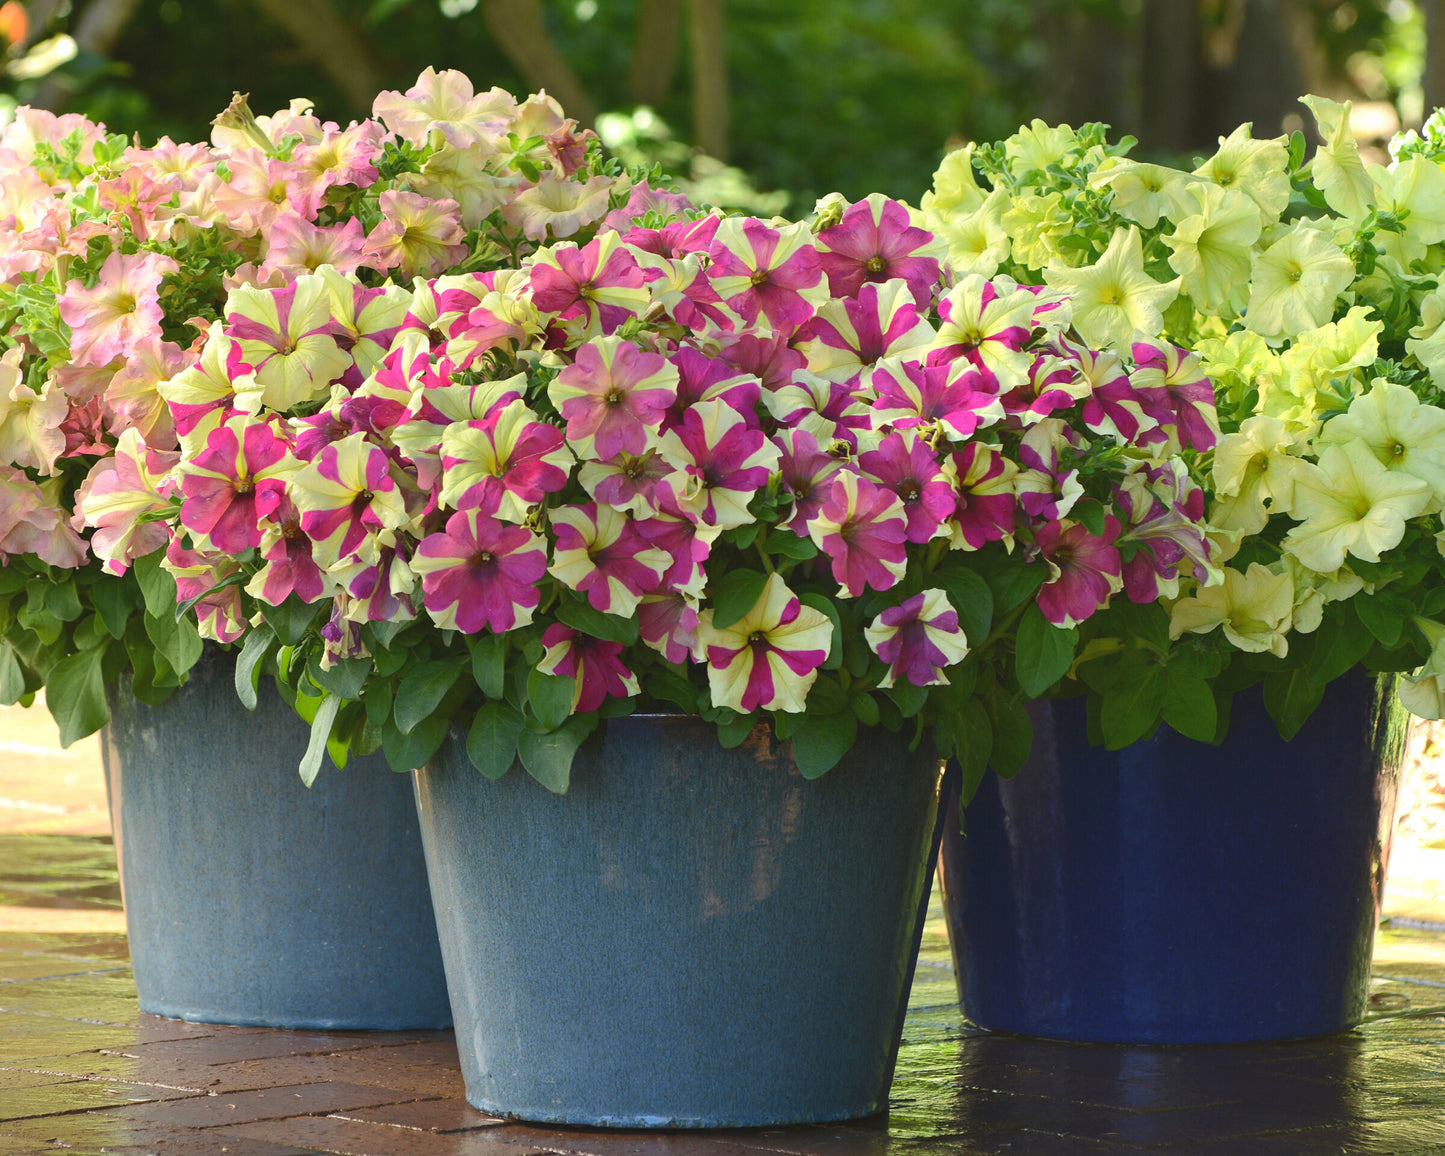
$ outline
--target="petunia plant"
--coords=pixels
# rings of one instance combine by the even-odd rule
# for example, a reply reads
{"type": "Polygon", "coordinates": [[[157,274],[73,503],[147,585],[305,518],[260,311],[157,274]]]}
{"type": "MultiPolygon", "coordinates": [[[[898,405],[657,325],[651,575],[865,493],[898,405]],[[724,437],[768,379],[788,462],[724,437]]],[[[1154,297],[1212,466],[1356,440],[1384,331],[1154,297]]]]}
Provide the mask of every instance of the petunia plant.
{"type": "MultiPolygon", "coordinates": [[[[949,242],[951,260],[964,271],[1070,293],[1077,333],[1102,348],[1119,349],[1140,338],[1193,349],[1216,388],[1220,437],[1210,453],[1185,454],[1207,491],[1209,537],[1223,580],[1162,587],[1158,605],[1101,613],[1085,625],[1072,687],[1091,690],[1101,737],[1116,748],[1149,734],[1161,717],[1185,733],[1207,740],[1225,733],[1231,693],[1262,680],[1266,704],[1286,738],[1303,726],[1330,681],[1360,664],[1376,672],[1405,672],[1399,698],[1425,718],[1445,715],[1445,564],[1440,515],[1445,506],[1445,411],[1436,377],[1445,367],[1445,167],[1445,120],[1438,112],[1424,131],[1395,141],[1388,164],[1366,164],[1349,130],[1350,105],[1306,96],[1322,141],[1308,160],[1305,136],[1257,140],[1244,125],[1188,170],[1129,160],[1130,141],[1108,144],[1103,128],[1032,125],[1000,144],[962,149],[946,159],[924,204],[925,221],[949,242]],[[1167,713],[1183,696],[1196,708],[1167,713]]],[[[1177,379],[1177,369],[1160,359],[1158,381],[1177,379]]],[[[1188,435],[1196,451],[1209,450],[1197,424],[1188,435]]]]}
{"type": "Polygon", "coordinates": [[[565,791],[575,750],[604,719],[634,711],[676,710],[715,722],[721,743],[735,747],[764,723],[791,744],[804,775],[822,775],[851,747],[860,726],[903,730],[970,768],[1017,766],[1031,738],[1023,702],[1053,686],[1073,664],[1083,625],[1112,602],[1150,604],[1185,577],[1205,583],[1214,571],[1202,496],[1180,453],[1213,445],[1213,394],[1196,357],[1168,342],[1143,340],[1118,352],[1092,347],[1073,326],[1069,294],[951,270],[942,244],[905,205],[875,194],[853,204],[830,197],[810,222],[722,216],[654,195],[610,214],[594,237],[557,241],[499,269],[420,278],[409,288],[363,288],[354,272],[324,266],[281,287],[237,286],[208,336],[200,370],[162,387],[181,435],[179,457],[156,486],[134,473],[167,530],[166,563],[209,637],[241,643],[237,691],[250,701],[262,670],[271,670],[313,730],[300,772],[310,782],[323,761],[381,749],[398,771],[422,765],[457,725],[478,770],[496,778],[519,762],[550,790],[565,791]],[[304,344],[372,306],[395,297],[389,325],[349,344],[304,344]]]}
{"type": "MultiPolygon", "coordinates": [[[[105,684],[128,671],[137,696],[154,703],[173,691],[202,652],[202,637],[230,637],[235,602],[210,591],[210,561],[177,547],[160,519],[185,499],[187,528],[221,551],[273,555],[272,590],[308,581],[299,558],[286,570],[294,508],[282,480],[293,442],[237,420],[208,442],[223,415],[271,410],[316,411],[335,389],[355,389],[380,363],[413,306],[412,279],[508,265],[563,236],[589,240],[610,212],[677,199],[604,157],[595,141],[543,94],[519,100],[499,89],[478,93],[461,73],[427,70],[409,91],[381,93],[370,119],[344,127],[314,116],[307,101],[257,118],[240,95],[215,122],[211,143],[142,146],[82,118],[22,108],[0,134],[0,573],[0,702],[28,701],[43,685],[66,744],[106,723],[105,684]],[[198,618],[175,615],[176,594],[199,585],[198,618]],[[250,487],[239,502],[221,501],[239,477],[250,487]],[[184,443],[188,470],[175,475],[184,443]]],[[[296,434],[326,441],[324,428],[296,434]]]]}

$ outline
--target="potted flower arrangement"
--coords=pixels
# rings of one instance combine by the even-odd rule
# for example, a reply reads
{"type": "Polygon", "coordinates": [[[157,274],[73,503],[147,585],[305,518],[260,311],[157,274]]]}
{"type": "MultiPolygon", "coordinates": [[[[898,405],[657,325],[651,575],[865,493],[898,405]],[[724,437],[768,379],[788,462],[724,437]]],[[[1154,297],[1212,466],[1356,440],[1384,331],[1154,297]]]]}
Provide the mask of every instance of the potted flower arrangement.
{"type": "MultiPolygon", "coordinates": [[[[28,701],[42,686],[65,745],[103,726],[137,981],[144,1010],[193,1018],[297,1026],[442,1026],[450,1018],[409,785],[373,758],[307,793],[290,773],[307,732],[281,700],[247,683],[247,715],[230,689],[239,626],[228,591],[195,591],[195,562],[175,551],[157,514],[172,507],[170,471],[186,442],[207,436],[207,384],[216,374],[222,312],[229,292],[275,290],[293,306],[280,323],[300,324],[333,283],[297,302],[296,282],[317,266],[360,273],[348,302],[327,311],[327,330],[290,335],[355,376],[373,364],[376,335],[401,322],[394,278],[495,265],[537,244],[527,205],[574,201],[573,228],[588,225],[631,192],[631,182],[543,95],[520,101],[498,90],[478,95],[461,74],[426,71],[409,93],[381,93],[374,118],[345,127],[313,117],[307,101],[258,119],[241,96],[216,120],[212,143],[139,147],[83,119],[22,109],[0,137],[0,177],[12,226],[3,237],[0,465],[4,497],[0,526],[0,701],[28,701]],[[315,855],[309,867],[295,863],[299,847],[315,855]],[[417,126],[418,103],[437,111],[417,126]]],[[[261,396],[285,369],[252,356],[261,396]]]]}
{"type": "MultiPolygon", "coordinates": [[[[640,1126],[745,1124],[861,1116],[884,1107],[931,859],[940,757],[958,757],[971,771],[1018,765],[1030,742],[1024,700],[1051,687],[1073,664],[1081,625],[1113,600],[1152,600],[1181,571],[1206,581],[1212,566],[1200,492],[1178,454],[1213,437],[1213,393],[1189,353],[1162,341],[1104,354],[1073,329],[1068,295],[950,271],[939,242],[897,201],[826,199],[809,223],[724,216],[638,189],[591,234],[544,245],[503,269],[418,278],[364,374],[284,337],[277,322],[302,299],[319,303],[304,330],[323,333],[363,288],[353,273],[322,268],[285,288],[239,287],[228,301],[204,391],[165,390],[173,405],[210,405],[171,470],[169,557],[187,559],[188,594],[229,600],[241,644],[240,685],[269,668],[313,729],[301,776],[314,778],[324,755],[379,751],[414,779],[470,1102],[484,1110],[539,1120],[640,1126]],[[283,348],[299,391],[267,390],[256,365],[283,348]]],[[[570,207],[539,198],[525,216],[540,239],[570,207]]],[[[436,114],[416,100],[418,132],[436,114]]]]}
{"type": "Polygon", "coordinates": [[[1187,575],[1153,607],[1099,615],[1085,626],[1071,686],[1089,697],[1039,710],[1057,740],[1014,782],[989,785],[968,815],[969,842],[949,847],[961,985],[969,1015],[990,1026],[1076,1038],[1178,1042],[1281,1038],[1340,1030],[1362,1016],[1405,726],[1397,701],[1424,717],[1438,716],[1445,578],[1436,538],[1443,498],[1439,393],[1442,243],[1445,239],[1445,183],[1438,118],[1425,136],[1399,140],[1388,165],[1364,165],[1349,130],[1349,106],[1307,96],[1324,142],[1307,162],[1305,136],[1256,141],[1244,125],[1190,171],[1132,161],[1097,125],[1074,131],[1037,122],[1003,143],[956,153],[944,163],[924,212],[962,267],[1071,291],[1080,334],[1100,344],[1134,330],[1194,348],[1216,387],[1221,435],[1211,454],[1191,462],[1208,495],[1207,518],[1223,581],[1198,588],[1187,575]],[[1043,876],[1077,881],[1052,899],[1030,889],[1043,876]],[[1024,928],[1017,913],[1035,898],[1037,921],[1024,928]],[[1090,930],[1068,912],[1090,911],[1090,930]]]}

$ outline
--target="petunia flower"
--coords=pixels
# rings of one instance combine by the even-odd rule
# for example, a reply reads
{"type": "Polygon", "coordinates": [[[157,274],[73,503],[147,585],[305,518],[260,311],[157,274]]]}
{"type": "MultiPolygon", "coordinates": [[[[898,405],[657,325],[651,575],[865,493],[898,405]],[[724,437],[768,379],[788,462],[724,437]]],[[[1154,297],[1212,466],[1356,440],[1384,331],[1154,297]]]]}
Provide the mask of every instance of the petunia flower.
{"type": "Polygon", "coordinates": [[[956,503],[953,483],[940,465],[932,448],[914,432],[894,430],[885,436],[876,449],[865,451],[858,458],[859,469],[869,478],[895,493],[902,503],[906,521],[905,537],[909,542],[920,543],[951,533],[947,521],[954,512],[956,503]]]}
{"type": "Polygon", "coordinates": [[[659,443],[660,452],[675,468],[660,484],[659,491],[665,491],[682,513],[699,524],[722,530],[742,526],[753,519],[747,508],[755,493],[765,487],[781,453],[760,430],[750,429],[745,418],[721,400],[697,403],[686,412],[682,426],[666,431],[659,443]]]}
{"type": "Polygon", "coordinates": [[[1121,528],[1117,519],[1111,513],[1105,518],[1106,526],[1103,536],[1092,535],[1084,525],[1067,520],[1043,522],[1035,526],[1035,539],[1040,556],[1053,574],[1040,588],[1036,597],[1038,607],[1046,620],[1059,627],[1071,627],[1088,618],[1097,610],[1107,605],[1111,597],[1123,588],[1122,561],[1115,543],[1121,528]]]}
{"type": "Polygon", "coordinates": [[[907,206],[874,192],[845,210],[840,220],[817,234],[816,243],[832,296],[836,298],[858,297],[864,285],[902,279],[920,310],[927,308],[940,277],[940,260],[947,247],[926,230],[913,225],[907,206]]]}
{"type": "Polygon", "coordinates": [[[507,524],[474,508],[452,514],[442,530],[423,538],[410,562],[412,571],[422,579],[424,606],[439,627],[475,635],[485,626],[498,634],[528,625],[540,600],[538,585],[547,568],[545,540],[524,527],[507,524]]]}
{"type": "Polygon", "coordinates": [[[392,464],[385,450],[358,432],[324,447],[315,458],[293,474],[289,494],[301,513],[301,526],[314,541],[314,556],[324,568],[356,556],[365,561],[375,560],[380,548],[394,543],[395,532],[410,521],[403,496],[391,474],[392,464]]]}
{"type": "Polygon", "coordinates": [[[830,294],[808,224],[800,222],[776,229],[757,219],[730,217],[720,222],[708,252],[711,262],[708,273],[714,291],[750,326],[761,318],[775,330],[791,331],[807,319],[830,294]]]}
{"type": "Polygon", "coordinates": [[[543,242],[550,236],[557,239],[569,238],[588,226],[601,220],[609,211],[610,195],[614,187],[613,179],[598,175],[584,183],[574,180],[558,178],[545,172],[536,185],[517,194],[500,210],[508,223],[522,230],[524,236],[535,242],[543,242]]]}
{"type": "Polygon", "coordinates": [[[1031,339],[1040,302],[1037,295],[1005,278],[988,281],[979,275],[970,274],[962,278],[939,303],[940,326],[934,343],[940,360],[951,357],[964,357],[992,380],[994,393],[1006,392],[1026,383],[1033,356],[1024,349],[1031,339]]]}
{"type": "Polygon", "coordinates": [[[1179,294],[1180,279],[1164,284],[1155,281],[1143,269],[1142,241],[1137,226],[1115,230],[1104,253],[1094,264],[1072,269],[1055,265],[1043,270],[1048,286],[1068,294],[1072,303],[1072,322],[1079,335],[1091,346],[1123,345],[1138,331],[1152,337],[1163,329],[1163,312],[1179,294]]]}
{"type": "Polygon", "coordinates": [[[874,429],[886,425],[899,429],[918,428],[925,432],[937,424],[952,441],[968,441],[978,429],[997,423],[1004,418],[1003,405],[994,391],[995,382],[969,360],[960,359],[929,364],[907,361],[898,366],[880,366],[867,380],[877,397],[870,411],[874,429]]]}
{"type": "Polygon", "coordinates": [[[261,544],[263,533],[260,522],[279,508],[296,465],[286,438],[279,436],[273,423],[245,415],[232,418],[209,434],[204,451],[181,464],[178,483],[182,501],[179,517],[181,525],[227,554],[236,555],[261,544]]]}
{"type": "Polygon", "coordinates": [[[65,394],[50,381],[44,382],[38,392],[25,383],[20,366],[23,350],[16,346],[0,356],[0,463],[32,468],[47,474],[56,472],[54,464],[66,448],[66,440],[61,428],[71,405],[65,394]]]}
{"type": "Polygon", "coordinates": [[[1342,445],[1325,445],[1316,464],[1301,460],[1294,468],[1294,486],[1291,516],[1302,521],[1284,538],[1283,547],[1311,569],[1325,574],[1339,569],[1348,554],[1368,562],[1379,562],[1380,553],[1400,544],[1407,521],[1423,512],[1433,497],[1430,485],[1417,477],[1387,469],[1362,440],[1356,439],[1342,445]]]}
{"type": "Polygon", "coordinates": [[[1312,183],[1319,189],[1330,208],[1348,220],[1357,222],[1365,217],[1373,205],[1375,189],[1364,168],[1350,122],[1352,102],[1338,103],[1323,97],[1308,95],[1299,99],[1315,117],[1323,143],[1316,151],[1310,165],[1312,183]]]}
{"type": "Polygon", "coordinates": [[[796,713],[804,711],[806,697],[832,647],[832,623],[827,615],[801,603],[776,572],[770,575],[755,605],[738,621],[722,629],[713,625],[714,610],[705,608],[699,615],[698,640],[706,654],[711,704],[744,713],[764,709],[796,713]]]}
{"type": "Polygon", "coordinates": [[[1422,480],[1430,486],[1433,501],[1423,512],[1433,512],[1445,503],[1445,411],[1436,406],[1423,404],[1411,388],[1378,378],[1368,392],[1354,399],[1345,414],[1334,417],[1324,425],[1318,440],[1321,445],[1343,445],[1357,439],[1365,444],[1386,468],[1422,480]]]}
{"type": "Polygon", "coordinates": [[[944,668],[962,661],[969,652],[968,640],[959,625],[957,613],[942,589],[928,588],[910,597],[899,605],[882,611],[863,632],[869,646],[889,668],[878,686],[887,689],[902,677],[914,686],[949,685],[944,668]]]}
{"type": "Polygon", "coordinates": [[[621,662],[623,644],[595,638],[559,623],[554,623],[543,633],[542,642],[547,649],[537,667],[542,674],[568,676],[576,679],[571,713],[584,713],[596,710],[609,698],[628,698],[638,694],[640,689],[636,676],[621,662]]]}
{"type": "Polygon", "coordinates": [[[1196,308],[1210,313],[1229,312],[1229,302],[1249,281],[1252,248],[1262,231],[1258,207],[1245,193],[1211,184],[1199,184],[1188,189],[1182,204],[1190,211],[1179,219],[1172,233],[1163,234],[1162,240],[1171,250],[1169,265],[1180,276],[1182,291],[1190,297],[1196,308]]]}
{"type": "Polygon", "coordinates": [[[659,588],[674,559],[670,553],[653,545],[625,514],[606,506],[589,503],[581,506],[560,506],[548,511],[557,542],[549,572],[570,588],[586,595],[593,609],[630,618],[643,595],[659,588]]]}
{"type": "Polygon", "coordinates": [[[129,256],[114,250],[104,259],[96,286],[88,288],[79,280],[70,280],[57,300],[60,317],[72,330],[70,348],[72,361],[78,365],[102,365],[129,356],[142,339],[160,335],[163,314],[158,298],[163,278],[180,271],[175,259],[146,250],[129,256]]]}
{"type": "Polygon", "coordinates": [[[1219,150],[1194,170],[1194,174],[1224,188],[1244,192],[1259,208],[1262,224],[1277,222],[1288,204],[1292,191],[1288,160],[1289,152],[1285,138],[1253,139],[1250,124],[1241,124],[1226,138],[1220,138],[1219,150]]]}
{"type": "Polygon", "coordinates": [[[480,506],[504,520],[521,523],[531,507],[566,486],[574,459],[559,428],[538,420],[536,414],[520,398],[491,413],[486,419],[450,423],[442,432],[440,446],[442,473],[441,503],[456,510],[480,506]]]}
{"type": "Polygon", "coordinates": [[[574,363],[564,369],[548,386],[548,397],[567,423],[567,440],[581,457],[606,460],[620,453],[639,454],[646,449],[676,395],[677,369],[660,355],[644,351],[619,337],[598,337],[579,349],[574,363]]]}
{"type": "Polygon", "coordinates": [[[1269,340],[1292,337],[1302,331],[1319,327],[1331,319],[1338,295],[1355,279],[1355,265],[1326,232],[1307,221],[1300,221],[1251,261],[1251,291],[1243,319],[1245,327],[1269,340]]]}
{"type": "Polygon", "coordinates": [[[146,517],[171,510],[168,488],[164,490],[170,471],[179,459],[179,453],[152,450],[145,446],[137,431],[131,428],[118,437],[114,456],[95,462],[76,494],[73,527],[94,526],[89,548],[104,562],[104,569],[115,575],[124,574],[134,559],[151,553],[165,545],[171,534],[164,523],[146,517]]]}
{"type": "Polygon", "coordinates": [[[651,303],[642,269],[615,231],[602,234],[581,248],[566,242],[545,248],[535,255],[529,268],[532,303],[540,313],[555,315],[561,321],[577,323],[577,332],[591,336],[614,333],[626,320],[640,316],[651,303]]]}
{"type": "Polygon", "coordinates": [[[1224,569],[1222,583],[1200,588],[1194,596],[1179,600],[1170,609],[1170,637],[1177,638],[1184,632],[1207,633],[1220,626],[1227,640],[1240,650],[1253,653],[1267,652],[1282,658],[1288,651],[1287,636],[1292,624],[1294,584],[1288,573],[1275,573],[1259,563],[1251,563],[1244,574],[1230,567],[1224,569]]]}
{"type": "Polygon", "coordinates": [[[255,395],[238,396],[237,407],[253,411],[263,406],[279,413],[327,396],[332,382],[339,380],[354,363],[332,332],[332,301],[328,284],[318,276],[303,276],[284,289],[268,290],[242,286],[232,291],[227,302],[227,334],[235,343],[237,357],[254,375],[255,395]]]}
{"type": "Polygon", "coordinates": [[[224,644],[239,640],[248,628],[241,601],[239,587],[233,584],[221,585],[222,581],[239,570],[239,565],[231,555],[221,550],[186,549],[178,537],[171,540],[160,564],[176,581],[178,604],[197,599],[192,609],[200,636],[224,644]]]}
{"type": "Polygon", "coordinates": [[[888,590],[903,578],[907,563],[906,549],[908,520],[902,500],[893,492],[866,479],[847,469],[835,476],[831,488],[819,510],[807,523],[810,537],[828,560],[843,597],[860,597],[866,589],[888,590]]]}
{"type": "Polygon", "coordinates": [[[250,578],[245,588],[249,595],[277,607],[293,595],[308,603],[320,601],[335,586],[335,581],[320,570],[312,555],[311,542],[301,527],[300,514],[288,498],[284,498],[263,526],[259,553],[265,564],[250,578]]]}
{"type": "Polygon", "coordinates": [[[380,192],[379,201],[382,220],[367,236],[364,251],[368,264],[381,271],[395,270],[405,281],[417,276],[433,276],[461,262],[470,252],[460,218],[460,207],[454,199],[432,200],[415,193],[398,190],[380,192]]]}
{"type": "Polygon", "coordinates": [[[637,607],[640,639],[648,646],[662,655],[666,661],[679,666],[689,660],[703,662],[705,655],[699,642],[697,631],[699,621],[698,598],[694,594],[674,589],[645,595],[637,607]]]}
{"type": "Polygon", "coordinates": [[[1300,459],[1292,455],[1294,440],[1287,432],[1283,422],[1267,415],[1254,415],[1244,420],[1237,432],[1223,437],[1215,448],[1212,467],[1214,505],[1210,512],[1210,524],[1216,528],[1254,534],[1264,529],[1271,514],[1290,512],[1293,496],[1293,469],[1300,459]]]}
{"type": "Polygon", "coordinates": [[[992,541],[1004,541],[1011,545],[1019,504],[1015,494],[1016,464],[993,448],[980,442],[972,442],[951,456],[951,463],[955,477],[955,507],[950,524],[952,549],[977,550],[992,541]]]}
{"type": "Polygon", "coordinates": [[[794,338],[794,346],[807,357],[809,371],[827,379],[842,382],[856,382],[865,371],[885,360],[922,359],[937,335],[931,326],[921,317],[904,281],[894,280],[881,284],[865,283],[854,298],[825,301],[813,318],[803,324],[794,338]]]}
{"type": "MultiPolygon", "coordinates": [[[[87,560],[87,545],[64,518],[59,491],[63,478],[57,476],[44,486],[38,485],[21,470],[0,464],[0,565],[5,565],[9,556],[31,555],[48,564],[62,569],[72,569],[82,566],[87,560]]],[[[107,559],[107,569],[122,574],[125,565],[113,568],[107,559]]],[[[165,541],[164,527],[158,527],[160,542],[165,541]]]]}

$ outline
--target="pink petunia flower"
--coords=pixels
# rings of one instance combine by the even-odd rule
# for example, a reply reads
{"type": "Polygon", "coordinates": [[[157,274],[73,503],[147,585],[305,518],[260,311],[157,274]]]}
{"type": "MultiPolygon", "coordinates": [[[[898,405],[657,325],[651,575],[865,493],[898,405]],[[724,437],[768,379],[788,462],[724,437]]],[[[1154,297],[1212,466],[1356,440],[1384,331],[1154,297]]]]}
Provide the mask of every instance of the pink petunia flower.
{"type": "Polygon", "coordinates": [[[902,279],[920,310],[928,307],[941,275],[940,259],[947,254],[947,245],[928,231],[912,225],[908,207],[877,192],[850,206],[837,223],[819,232],[816,241],[832,295],[836,298],[857,297],[866,284],[902,279]]]}
{"type": "Polygon", "coordinates": [[[440,442],[442,472],[441,502],[455,509],[482,507],[508,521],[523,522],[530,507],[564,488],[574,461],[561,429],[538,420],[535,413],[521,400],[514,400],[484,419],[447,424],[440,442]]]}
{"type": "Polygon", "coordinates": [[[624,698],[638,695],[639,687],[636,677],[621,661],[622,644],[594,638],[559,623],[554,623],[543,633],[542,641],[547,650],[536,668],[543,674],[570,676],[576,680],[572,709],[573,713],[585,713],[598,709],[609,697],[624,698]]]}
{"type": "Polygon", "coordinates": [[[954,512],[956,505],[954,488],[929,445],[913,432],[896,430],[887,434],[876,449],[859,454],[858,465],[863,473],[897,495],[902,504],[906,518],[906,537],[909,542],[922,543],[950,533],[947,522],[954,512]]]}
{"type": "Polygon", "coordinates": [[[745,418],[722,400],[697,403],[686,412],[682,426],[667,431],[660,440],[660,452],[676,468],[659,486],[683,514],[699,524],[721,530],[739,526],[753,520],[747,508],[755,493],[766,486],[771,473],[776,467],[781,453],[760,430],[750,428],[745,418]]]}
{"type": "Polygon", "coordinates": [[[547,568],[545,540],[524,527],[506,524],[476,509],[454,512],[442,531],[424,537],[411,560],[411,570],[422,578],[424,607],[442,629],[456,629],[471,635],[486,627],[499,634],[529,624],[541,598],[537,585],[547,568]]]}
{"type": "Polygon", "coordinates": [[[807,524],[812,540],[831,563],[832,576],[838,581],[842,597],[859,597],[866,589],[887,590],[901,580],[906,569],[907,520],[902,501],[894,493],[863,478],[850,470],[843,470],[833,481],[831,491],[817,514],[807,524]]]}
{"type": "Polygon", "coordinates": [[[1106,530],[1102,537],[1093,536],[1082,524],[1067,520],[1043,522],[1035,526],[1035,539],[1040,556],[1048,565],[1053,576],[1038,590],[1037,603],[1046,620],[1059,627],[1072,627],[1107,605],[1111,597],[1123,588],[1121,556],[1114,544],[1120,532],[1119,521],[1111,514],[1106,516],[1106,530]]]}
{"type": "Polygon", "coordinates": [[[128,357],[142,340],[160,335],[163,312],[158,299],[163,278],[180,270],[175,259],[145,250],[132,255],[110,252],[101,268],[96,286],[87,289],[80,280],[70,280],[57,300],[61,318],[71,329],[71,360],[78,365],[104,365],[118,358],[128,357]]]}
{"type": "Polygon", "coordinates": [[[150,554],[166,544],[171,534],[162,521],[146,520],[146,516],[168,511],[171,504],[167,476],[180,457],[178,452],[163,452],[147,448],[136,429],[129,429],[118,437],[114,456],[94,463],[76,495],[73,528],[96,527],[89,545],[109,573],[123,575],[135,558],[150,554]]]}
{"type": "Polygon", "coordinates": [[[754,218],[726,218],[719,224],[708,252],[711,259],[709,275],[714,291],[750,326],[761,317],[775,330],[791,332],[812,315],[816,307],[829,297],[818,253],[806,223],[801,222],[778,229],[754,218]]]}
{"type": "Polygon", "coordinates": [[[183,499],[179,517],[181,524],[196,535],[204,536],[218,549],[234,556],[261,544],[263,533],[260,521],[279,509],[296,462],[290,455],[287,438],[278,435],[275,423],[238,415],[208,434],[205,448],[181,467],[179,487],[183,499]]]}
{"type": "Polygon", "coordinates": [[[550,510],[550,519],[557,539],[550,572],[568,587],[586,595],[594,610],[630,617],[643,595],[657,589],[673,561],[671,553],[652,544],[634,525],[626,515],[606,506],[590,503],[580,506],[562,506],[550,510]]]}
{"type": "Polygon", "coordinates": [[[566,368],[548,385],[548,396],[567,423],[567,439],[581,457],[606,460],[620,453],[641,454],[648,446],[663,416],[676,397],[678,370],[659,354],[648,353],[618,337],[598,337],[579,349],[574,364],[566,368]]]}

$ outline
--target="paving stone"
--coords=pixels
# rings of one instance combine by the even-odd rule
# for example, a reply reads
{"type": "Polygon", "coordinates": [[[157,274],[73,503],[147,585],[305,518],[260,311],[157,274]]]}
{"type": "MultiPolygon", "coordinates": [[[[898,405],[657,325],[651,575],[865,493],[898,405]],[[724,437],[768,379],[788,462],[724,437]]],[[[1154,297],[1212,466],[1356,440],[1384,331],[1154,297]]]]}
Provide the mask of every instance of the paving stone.
{"type": "Polygon", "coordinates": [[[218,1065],[237,1061],[387,1047],[412,1042],[430,1042],[442,1038],[450,1039],[450,1033],[426,1032],[332,1033],[210,1026],[213,1033],[202,1038],[147,1042],[128,1049],[126,1054],[172,1058],[189,1062],[218,1065]]]}
{"type": "Polygon", "coordinates": [[[205,1129],[263,1120],[313,1115],[415,1099],[415,1094],[395,1090],[340,1083],[311,1083],[216,1095],[194,1096],[171,1103],[144,1104],[119,1110],[130,1119],[149,1120],[164,1125],[205,1129]]]}
{"type": "Polygon", "coordinates": [[[110,1080],[65,1081],[28,1088],[0,1089],[0,1120],[7,1121],[105,1107],[194,1097],[198,1094],[189,1090],[163,1088],[155,1085],[142,1085],[110,1080]]]}
{"type": "Polygon", "coordinates": [[[547,1149],[498,1141],[489,1133],[435,1133],[335,1117],[311,1117],[297,1120],[268,1121],[214,1130],[210,1136],[228,1139],[233,1136],[300,1145],[311,1151],[319,1151],[347,1156],[541,1156],[547,1149]]]}
{"type": "Polygon", "coordinates": [[[442,1099],[421,1100],[331,1114],[340,1118],[441,1133],[461,1132],[498,1126],[506,1122],[476,1110],[461,1095],[442,1099]]]}
{"type": "Polygon", "coordinates": [[[193,1156],[209,1155],[215,1151],[208,1140],[198,1141],[197,1133],[192,1129],[130,1118],[122,1114],[121,1108],[96,1111],[81,1111],[0,1122],[0,1130],[24,1144],[51,1145],[47,1150],[70,1148],[89,1155],[132,1146],[157,1150],[164,1146],[170,1151],[193,1156]]]}

